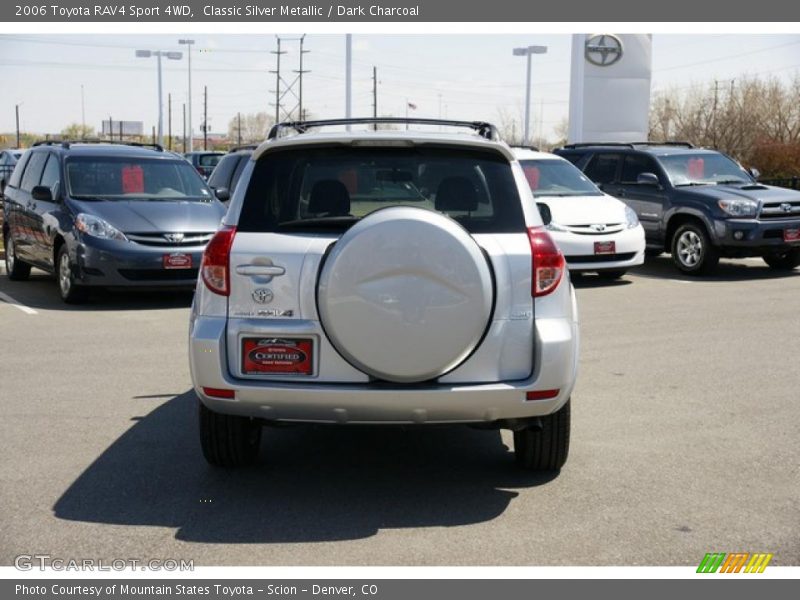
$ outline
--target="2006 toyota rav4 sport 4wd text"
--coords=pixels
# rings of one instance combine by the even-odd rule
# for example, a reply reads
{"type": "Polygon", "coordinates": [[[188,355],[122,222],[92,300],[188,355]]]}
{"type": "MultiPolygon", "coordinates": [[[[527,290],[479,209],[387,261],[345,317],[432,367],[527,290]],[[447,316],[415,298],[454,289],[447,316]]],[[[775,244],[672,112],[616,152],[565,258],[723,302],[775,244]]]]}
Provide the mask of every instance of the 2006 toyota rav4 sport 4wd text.
{"type": "Polygon", "coordinates": [[[277,124],[245,168],[224,221],[206,249],[190,318],[190,359],[193,384],[199,399],[199,422],[203,454],[213,465],[234,466],[255,461],[263,425],[281,422],[360,424],[463,424],[513,430],[515,457],[522,468],[557,471],[565,462],[569,448],[570,397],[576,377],[578,344],[577,309],[564,258],[545,230],[523,171],[510,148],[498,140],[495,128],[487,123],[394,119],[391,123],[422,125],[414,130],[357,130],[372,118],[277,124]],[[446,134],[430,126],[469,128],[472,132],[446,134]]]}

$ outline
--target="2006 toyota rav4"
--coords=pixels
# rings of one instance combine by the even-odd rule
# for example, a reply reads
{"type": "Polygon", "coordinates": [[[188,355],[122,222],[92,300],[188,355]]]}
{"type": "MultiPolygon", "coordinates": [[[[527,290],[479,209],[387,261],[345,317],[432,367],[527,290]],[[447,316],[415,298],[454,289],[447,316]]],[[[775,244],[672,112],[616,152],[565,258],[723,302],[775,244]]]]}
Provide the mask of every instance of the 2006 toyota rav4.
{"type": "Polygon", "coordinates": [[[323,126],[373,124],[372,119],[277,124],[249,161],[222,225],[206,249],[190,320],[190,360],[194,387],[200,399],[200,429],[203,453],[210,463],[229,467],[255,460],[263,425],[283,421],[352,424],[404,424],[459,423],[514,430],[515,458],[524,468],[555,471],[565,463],[569,447],[570,395],[576,378],[578,333],[575,298],[563,256],[544,229],[523,171],[509,147],[498,140],[494,127],[484,123],[394,119],[390,120],[424,126],[411,131],[319,131],[323,126]],[[473,134],[422,131],[431,125],[472,128],[473,134]]]}

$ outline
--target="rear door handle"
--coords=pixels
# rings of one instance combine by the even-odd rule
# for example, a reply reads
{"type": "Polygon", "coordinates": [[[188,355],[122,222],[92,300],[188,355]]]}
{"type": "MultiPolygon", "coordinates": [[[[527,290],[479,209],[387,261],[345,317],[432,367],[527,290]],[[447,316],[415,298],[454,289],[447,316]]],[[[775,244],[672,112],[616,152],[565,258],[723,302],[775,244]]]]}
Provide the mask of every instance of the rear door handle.
{"type": "Polygon", "coordinates": [[[274,277],[283,275],[285,272],[285,268],[273,265],[268,265],[248,264],[246,265],[241,265],[236,267],[237,274],[252,277],[274,277]]]}

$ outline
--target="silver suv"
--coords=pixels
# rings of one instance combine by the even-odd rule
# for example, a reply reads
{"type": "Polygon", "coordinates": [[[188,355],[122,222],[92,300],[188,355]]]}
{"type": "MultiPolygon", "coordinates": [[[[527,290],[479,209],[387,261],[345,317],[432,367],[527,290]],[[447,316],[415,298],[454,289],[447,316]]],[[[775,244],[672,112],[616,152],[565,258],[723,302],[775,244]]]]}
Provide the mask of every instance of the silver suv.
{"type": "Polygon", "coordinates": [[[557,470],[566,462],[569,443],[570,395],[575,384],[579,336],[575,298],[563,256],[544,228],[524,174],[511,149],[499,139],[490,123],[381,118],[396,129],[355,130],[364,125],[378,125],[372,118],[277,124],[246,165],[224,221],[205,251],[191,315],[190,358],[193,383],[198,396],[202,450],[213,465],[235,466],[252,462],[257,456],[262,426],[282,422],[353,424],[421,424],[462,423],[493,429],[512,429],[517,463],[532,470],[557,470]],[[444,127],[465,128],[468,132],[442,133],[444,127]]]}

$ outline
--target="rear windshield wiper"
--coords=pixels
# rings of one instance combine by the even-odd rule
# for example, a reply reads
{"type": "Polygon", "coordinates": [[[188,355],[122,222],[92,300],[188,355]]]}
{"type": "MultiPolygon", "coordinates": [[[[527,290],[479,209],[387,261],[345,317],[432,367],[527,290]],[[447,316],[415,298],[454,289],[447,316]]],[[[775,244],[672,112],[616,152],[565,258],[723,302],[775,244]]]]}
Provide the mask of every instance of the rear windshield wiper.
{"type": "Polygon", "coordinates": [[[359,217],[349,216],[324,217],[304,219],[300,219],[282,222],[277,225],[277,229],[281,229],[316,228],[324,229],[325,228],[339,228],[345,225],[350,225],[358,221],[359,217]]]}

